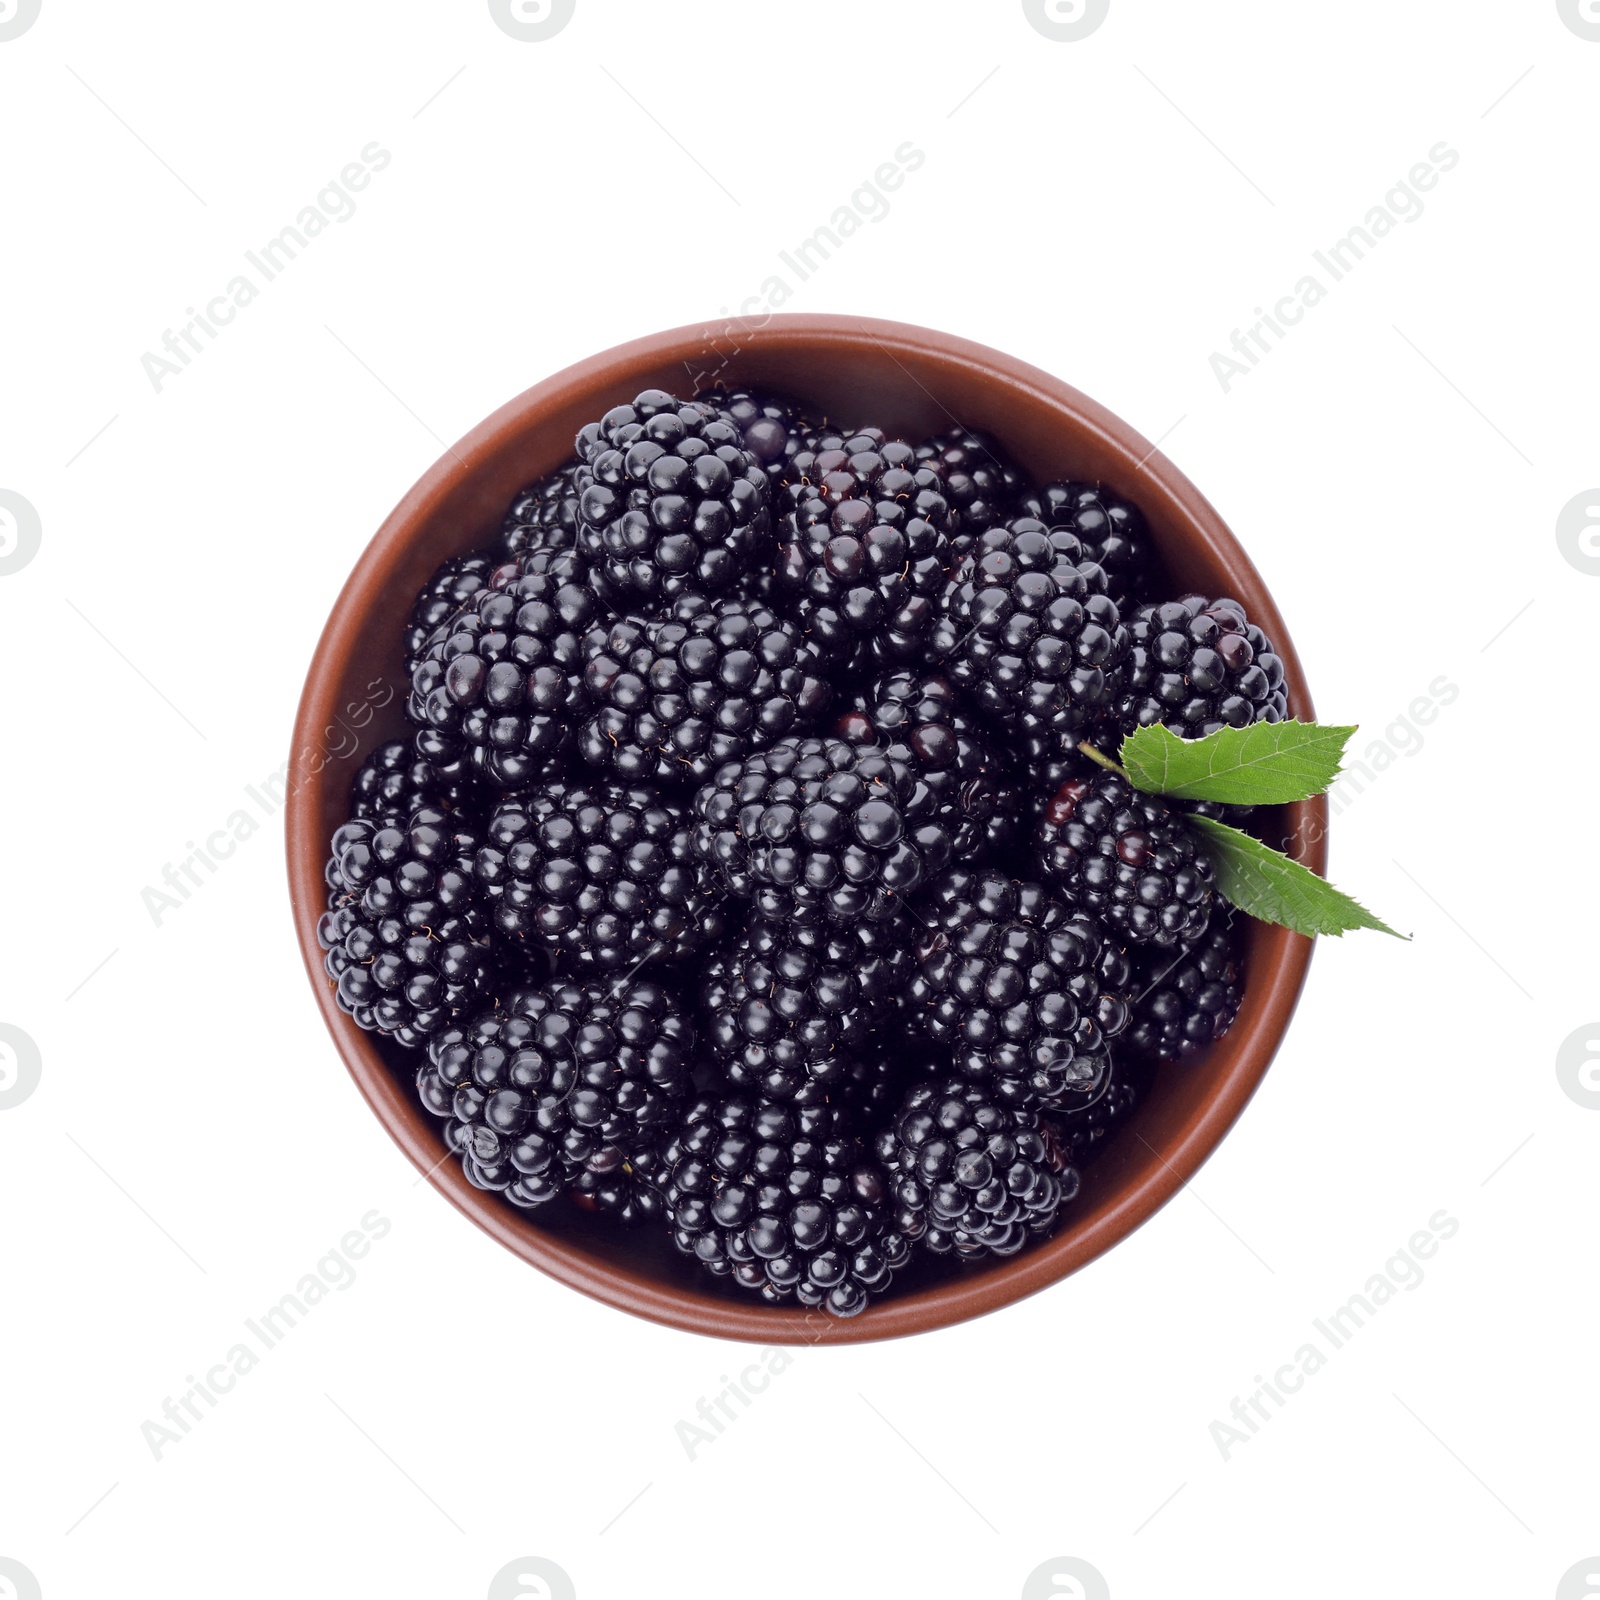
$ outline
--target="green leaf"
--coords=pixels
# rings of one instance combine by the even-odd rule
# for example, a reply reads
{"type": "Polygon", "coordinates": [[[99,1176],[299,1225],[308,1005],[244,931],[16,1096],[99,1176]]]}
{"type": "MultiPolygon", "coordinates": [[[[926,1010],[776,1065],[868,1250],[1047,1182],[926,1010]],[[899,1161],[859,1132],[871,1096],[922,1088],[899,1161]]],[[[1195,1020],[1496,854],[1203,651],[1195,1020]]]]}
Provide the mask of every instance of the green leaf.
{"type": "Polygon", "coordinates": [[[1215,869],[1219,891],[1240,910],[1257,919],[1278,924],[1305,935],[1335,934],[1366,927],[1404,938],[1348,896],[1310,870],[1245,833],[1206,817],[1190,816],[1188,822],[1199,834],[1215,869]]]}
{"type": "Polygon", "coordinates": [[[1276,723],[1258,723],[1243,729],[1225,728],[1197,740],[1183,740],[1162,724],[1141,728],[1124,739],[1119,757],[1133,784],[1144,791],[1184,799],[1245,805],[1291,803],[1323,792],[1338,774],[1344,747],[1357,728],[1288,721],[1276,723]]]}

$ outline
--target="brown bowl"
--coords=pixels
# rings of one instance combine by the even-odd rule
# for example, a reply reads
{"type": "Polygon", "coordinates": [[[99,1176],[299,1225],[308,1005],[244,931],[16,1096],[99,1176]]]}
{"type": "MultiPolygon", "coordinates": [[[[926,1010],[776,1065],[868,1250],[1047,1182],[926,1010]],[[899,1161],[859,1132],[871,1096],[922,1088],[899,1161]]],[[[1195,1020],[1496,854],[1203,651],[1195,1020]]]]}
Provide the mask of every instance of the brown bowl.
{"type": "MultiPolygon", "coordinates": [[[[338,1009],[317,940],[327,839],[343,817],[357,759],[402,730],[401,633],[415,593],[445,557],[490,544],[516,491],[564,463],[580,426],[649,386],[681,393],[741,384],[789,394],[849,424],[873,423],[914,441],[959,423],[994,433],[1035,480],[1099,479],[1144,509],[1173,591],[1235,595],[1277,644],[1287,672],[1291,714],[1310,719],[1313,706],[1290,638],[1269,592],[1221,518],[1184,476],[1133,429],[1066,384],[1023,362],[959,338],[908,325],[835,315],[776,315],[763,322],[672,329],[594,356],[533,387],[490,416],[422,476],[376,533],[340,594],[313,657],[297,716],[286,818],[291,903],[307,969],[329,1030],[362,1095],[406,1155],[467,1218],[526,1261],[602,1302],[676,1328],[758,1343],[840,1343],[896,1337],[953,1324],[1029,1296],[1084,1266],[1145,1222],[1208,1158],[1260,1083],[1287,1027],[1309,965],[1311,941],[1278,927],[1248,922],[1244,1005],[1232,1031],[1196,1065],[1163,1067],[1141,1109],[1085,1172],[1082,1190],[1055,1236],[1015,1258],[930,1274],[845,1322],[799,1308],[774,1308],[712,1280],[658,1236],[613,1230],[572,1210],[535,1219],[469,1184],[413,1090],[416,1055],[378,1042],[338,1009]]],[[[1326,805],[1321,799],[1282,809],[1271,838],[1318,872],[1325,866],[1326,805]]]]}

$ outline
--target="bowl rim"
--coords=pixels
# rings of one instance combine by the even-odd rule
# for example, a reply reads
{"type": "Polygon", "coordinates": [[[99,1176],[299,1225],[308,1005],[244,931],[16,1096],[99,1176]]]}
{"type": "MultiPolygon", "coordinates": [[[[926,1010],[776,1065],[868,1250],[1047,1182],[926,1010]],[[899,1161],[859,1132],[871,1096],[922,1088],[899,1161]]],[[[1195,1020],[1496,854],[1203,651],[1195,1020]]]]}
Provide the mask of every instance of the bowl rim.
{"type": "MultiPolygon", "coordinates": [[[[322,811],[330,772],[346,785],[348,768],[303,760],[333,721],[340,686],[349,670],[362,621],[406,551],[411,535],[533,415],[553,409],[575,390],[610,389],[629,396],[629,374],[671,362],[694,362],[729,336],[744,341],[740,353],[807,345],[928,359],[998,382],[1065,414],[1102,449],[1127,461],[1186,523],[1184,534],[1229,573],[1232,586],[1276,646],[1285,667],[1292,716],[1313,717],[1310,695],[1288,631],[1253,563],[1206,498],[1156,446],[1097,402],[1037,367],[973,341],[914,325],[844,314],[773,314],[760,322],[689,325],[637,338],[574,363],[515,396],[444,451],[403,496],[361,553],[336,600],[314,650],[295,720],[286,805],[286,850],[291,907],[301,953],[325,1023],[357,1090],[418,1172],[475,1225],[526,1262],[602,1303],[675,1329],[757,1344],[847,1344],[894,1338],[953,1325],[1021,1300],[1078,1271],[1140,1227],[1182,1188],[1221,1142],[1261,1083],[1281,1043],[1306,977],[1314,941],[1274,927],[1252,949],[1250,983],[1256,1012],[1229,1071],[1175,1141],[1156,1151],[1157,1165],[1092,1220],[974,1273],[875,1303],[859,1317],[843,1320],[801,1308],[745,1303],[659,1282],[588,1255],[581,1241],[541,1228],[495,1196],[472,1187],[457,1162],[441,1159],[442,1135],[366,1034],[338,1007],[323,969],[316,928],[323,909],[322,811]]],[[[1326,867],[1328,810],[1325,796],[1283,808],[1295,857],[1319,873],[1326,867]]]]}

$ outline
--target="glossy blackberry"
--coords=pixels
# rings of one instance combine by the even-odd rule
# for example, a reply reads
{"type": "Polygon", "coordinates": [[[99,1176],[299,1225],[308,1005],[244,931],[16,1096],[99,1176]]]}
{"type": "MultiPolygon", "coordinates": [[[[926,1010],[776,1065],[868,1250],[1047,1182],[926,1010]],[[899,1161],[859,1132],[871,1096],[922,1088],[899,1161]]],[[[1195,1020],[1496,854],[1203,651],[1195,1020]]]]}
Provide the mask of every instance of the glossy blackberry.
{"type": "Polygon", "coordinates": [[[1137,981],[1141,992],[1127,1039],[1128,1048],[1145,1056],[1167,1060],[1189,1060],[1220,1039],[1236,1019],[1242,994],[1242,970],[1237,958],[1231,910],[1219,904],[1205,933],[1176,954],[1168,949],[1147,955],[1138,962],[1137,981]]]}
{"type": "Polygon", "coordinates": [[[703,402],[678,400],[660,390],[647,390],[579,433],[580,545],[590,557],[599,589],[613,605],[658,603],[686,590],[707,594],[723,593],[767,558],[772,540],[769,482],[760,462],[743,445],[738,424],[703,402]]]}
{"type": "Polygon", "coordinates": [[[516,557],[537,550],[569,550],[577,548],[579,525],[579,494],[576,484],[579,463],[571,462],[550,477],[527,487],[513,503],[504,520],[500,536],[500,547],[507,556],[516,557]]]}
{"type": "Polygon", "coordinates": [[[390,1035],[406,1046],[422,1045],[461,1012],[484,1002],[499,979],[482,896],[471,870],[478,837],[461,827],[461,819],[434,808],[422,808],[403,829],[381,819],[349,821],[334,832],[327,872],[330,905],[317,926],[327,974],[334,983],[339,1004],[362,1028],[390,1035]]]}
{"type": "Polygon", "coordinates": [[[1024,509],[1023,496],[1029,491],[1025,476],[1009,461],[998,443],[985,434],[956,426],[918,448],[918,460],[933,463],[943,478],[946,496],[958,517],[957,539],[964,550],[983,532],[1001,525],[1024,509]]]}
{"type": "Polygon", "coordinates": [[[1135,790],[1118,774],[1098,770],[1069,778],[1058,789],[1039,824],[1035,840],[1040,866],[1057,893],[1071,904],[1100,918],[1112,933],[1128,945],[1173,949],[1203,934],[1215,900],[1214,869],[1180,815],[1159,798],[1135,790]]]}
{"type": "Polygon", "coordinates": [[[643,788],[560,781],[531,787],[503,799],[490,814],[475,860],[476,877],[487,895],[495,929],[512,944],[549,948],[577,969],[615,973],[647,960],[674,960],[718,939],[724,926],[723,893],[691,848],[689,824],[681,807],[643,788]]]}
{"type": "Polygon", "coordinates": [[[1069,748],[1114,705],[1122,689],[1129,645],[1116,605],[1105,592],[1105,576],[1073,534],[1024,516],[982,535],[960,569],[930,640],[930,654],[987,715],[999,718],[1039,747],[1069,748]]]}
{"type": "Polygon", "coordinates": [[[841,1317],[858,1314],[907,1259],[910,1247],[888,1224],[886,1176],[863,1142],[844,1131],[840,1113],[825,1105],[803,1107],[742,1098],[701,1097],[692,1104],[666,1154],[663,1184],[675,1245],[709,1271],[778,1304],[791,1298],[841,1317]]]}
{"type": "Polygon", "coordinates": [[[903,1002],[913,971],[912,947],[921,925],[907,912],[898,918],[852,930],[770,921],[756,915],[734,941],[714,953],[706,965],[701,993],[707,1043],[733,1084],[767,1099],[817,1101],[852,1083],[870,1103],[874,1073],[865,1060],[874,1031],[887,1023],[903,1002]]]}
{"type": "Polygon", "coordinates": [[[713,866],[732,895],[754,901],[759,914],[775,920],[874,922],[894,918],[903,902],[950,862],[961,818],[912,767],[875,749],[860,749],[835,738],[792,738],[722,768],[695,795],[694,849],[713,866]]]}
{"type": "Polygon", "coordinates": [[[854,709],[838,719],[837,734],[853,744],[874,746],[915,769],[956,819],[954,842],[955,858],[990,857],[1009,848],[1018,838],[1024,811],[1019,785],[1009,763],[981,733],[949,678],[916,670],[882,675],[855,696],[854,709]]]}
{"type": "Polygon", "coordinates": [[[1140,607],[1131,614],[1128,628],[1131,646],[1125,686],[1116,710],[1125,729],[1161,722],[1182,738],[1197,739],[1224,727],[1246,727],[1258,722],[1279,722],[1287,716],[1287,695],[1283,663],[1260,628],[1249,622],[1238,601],[1189,596],[1177,601],[1140,607]]]}
{"type": "Polygon", "coordinates": [[[1120,1044],[1098,1086],[1082,1103],[1060,1112],[1050,1112],[1044,1119],[1045,1128],[1055,1134],[1069,1163],[1081,1169],[1100,1154],[1111,1134],[1121,1127],[1144,1099],[1153,1076],[1150,1062],[1125,1054],[1120,1044]]]}
{"type": "Polygon", "coordinates": [[[796,455],[780,498],[778,587],[792,594],[795,611],[818,648],[834,660],[846,659],[858,645],[866,645],[881,663],[901,663],[920,660],[958,557],[951,540],[958,524],[940,468],[934,462],[919,462],[915,448],[871,428],[849,438],[830,434],[796,455]]]}
{"type": "Polygon", "coordinates": [[[384,821],[405,828],[414,812],[427,805],[449,812],[472,812],[479,803],[479,786],[467,775],[446,776],[435,763],[417,753],[413,739],[387,741],[368,756],[353,781],[351,792],[351,819],[384,821]]]}
{"type": "Polygon", "coordinates": [[[1108,592],[1121,604],[1142,591],[1150,579],[1151,549],[1146,522],[1140,509],[1093,483],[1056,483],[1022,494],[1019,509],[1053,528],[1066,528],[1081,542],[1086,556],[1100,566],[1107,576],[1108,592]]]}
{"type": "Polygon", "coordinates": [[[504,1192],[515,1204],[535,1208],[568,1189],[586,1206],[620,1213],[630,1220],[662,1214],[658,1191],[645,1182],[656,1172],[662,1136],[675,1122],[688,1091],[695,1030],[669,990],[652,981],[635,981],[612,988],[595,983],[557,983],[521,991],[500,1007],[444,1031],[434,1039],[418,1079],[419,1096],[430,1112],[453,1120],[447,1141],[460,1153],[467,1176],[476,1186],[504,1192]]]}
{"type": "Polygon", "coordinates": [[[800,407],[788,401],[746,390],[728,392],[719,390],[698,396],[699,400],[732,419],[739,429],[743,446],[756,460],[775,487],[791,474],[794,459],[812,441],[812,430],[800,407]]]}
{"type": "Polygon", "coordinates": [[[584,684],[597,710],[579,734],[579,752],[589,764],[624,781],[701,782],[726,761],[739,758],[813,724],[831,701],[831,691],[797,625],[781,618],[760,601],[734,598],[717,601],[683,594],[660,619],[624,618],[593,632],[585,646],[584,684]]]}
{"type": "Polygon", "coordinates": [[[413,676],[408,712],[430,737],[418,741],[421,752],[443,765],[459,758],[496,786],[511,787],[538,777],[558,762],[572,743],[572,727],[588,704],[582,684],[582,637],[600,616],[596,599],[583,584],[584,563],[573,553],[530,552],[519,559],[504,583],[475,595],[439,629],[413,676]]]}
{"type": "Polygon", "coordinates": [[[919,1084],[908,1092],[890,1126],[877,1137],[876,1153],[891,1175],[895,1226],[929,1252],[972,1257],[1012,1255],[1053,1228],[1063,1204],[1077,1194],[1078,1175],[1046,1133],[1038,1113],[1001,1104],[988,1087],[948,1077],[919,1084]]]}
{"type": "Polygon", "coordinates": [[[1105,1070],[1105,1046],[1128,1026],[1131,963],[1098,921],[1075,911],[1039,884],[1016,881],[997,871],[960,867],[939,879],[922,914],[928,925],[918,952],[919,967],[910,994],[931,1037],[949,1047],[956,1071],[981,1084],[1003,1103],[1021,1107],[1073,1105],[1100,1082],[1105,1070]]]}
{"type": "Polygon", "coordinates": [[[490,586],[493,575],[506,558],[496,552],[482,551],[448,559],[433,575],[416,599],[404,636],[406,674],[409,679],[442,626],[467,603],[490,586]]]}

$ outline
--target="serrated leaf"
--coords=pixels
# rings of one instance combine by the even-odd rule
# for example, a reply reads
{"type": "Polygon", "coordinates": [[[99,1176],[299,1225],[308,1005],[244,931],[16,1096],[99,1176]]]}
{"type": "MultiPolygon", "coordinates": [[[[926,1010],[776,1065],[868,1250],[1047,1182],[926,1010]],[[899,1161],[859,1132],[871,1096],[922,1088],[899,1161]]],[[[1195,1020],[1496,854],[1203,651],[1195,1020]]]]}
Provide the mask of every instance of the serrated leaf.
{"type": "Polygon", "coordinates": [[[1186,820],[1199,834],[1216,871],[1218,889],[1238,909],[1257,919],[1278,924],[1305,935],[1331,934],[1336,936],[1353,929],[1368,928],[1404,938],[1352,899],[1315,873],[1249,835],[1210,818],[1191,816],[1186,820]]]}
{"type": "Polygon", "coordinates": [[[1176,798],[1243,805],[1291,803],[1323,792],[1338,774],[1344,747],[1357,728],[1288,721],[1276,723],[1258,723],[1244,729],[1224,728],[1197,740],[1183,740],[1162,724],[1142,728],[1124,738],[1119,759],[1134,785],[1144,791],[1176,798]]]}

